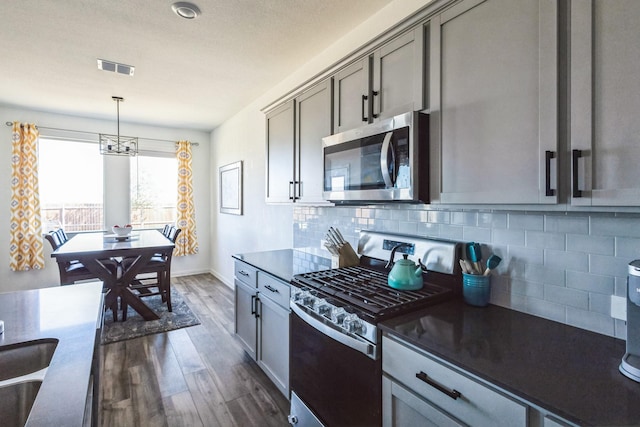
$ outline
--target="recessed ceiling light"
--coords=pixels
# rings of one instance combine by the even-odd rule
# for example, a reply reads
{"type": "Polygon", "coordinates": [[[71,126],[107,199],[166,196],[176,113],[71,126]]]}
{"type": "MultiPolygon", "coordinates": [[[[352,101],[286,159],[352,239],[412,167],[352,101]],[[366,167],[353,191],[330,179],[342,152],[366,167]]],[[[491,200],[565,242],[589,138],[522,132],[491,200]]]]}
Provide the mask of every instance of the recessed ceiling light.
{"type": "Polygon", "coordinates": [[[201,13],[200,9],[194,4],[187,2],[175,2],[171,7],[174,12],[179,16],[186,19],[194,19],[198,17],[201,13]]]}

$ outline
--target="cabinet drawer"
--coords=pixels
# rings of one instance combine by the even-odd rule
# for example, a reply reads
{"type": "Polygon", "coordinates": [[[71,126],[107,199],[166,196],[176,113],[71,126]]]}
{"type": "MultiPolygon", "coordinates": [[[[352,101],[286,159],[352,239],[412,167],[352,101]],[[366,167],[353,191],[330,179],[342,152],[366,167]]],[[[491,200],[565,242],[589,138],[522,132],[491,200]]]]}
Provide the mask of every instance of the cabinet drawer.
{"type": "Polygon", "coordinates": [[[234,270],[235,277],[239,280],[251,287],[255,288],[257,285],[257,269],[243,262],[239,261],[235,261],[234,270]]]}
{"type": "Polygon", "coordinates": [[[269,297],[269,298],[283,307],[288,309],[289,306],[290,290],[289,284],[276,279],[269,275],[259,271],[258,276],[258,288],[260,293],[269,297]]]}
{"type": "Polygon", "coordinates": [[[439,362],[394,340],[383,337],[383,371],[403,384],[418,395],[465,423],[476,426],[526,426],[527,418],[527,407],[439,362]],[[453,399],[447,392],[460,392],[460,397],[453,399]],[[428,379],[432,384],[427,383],[428,379]]]}

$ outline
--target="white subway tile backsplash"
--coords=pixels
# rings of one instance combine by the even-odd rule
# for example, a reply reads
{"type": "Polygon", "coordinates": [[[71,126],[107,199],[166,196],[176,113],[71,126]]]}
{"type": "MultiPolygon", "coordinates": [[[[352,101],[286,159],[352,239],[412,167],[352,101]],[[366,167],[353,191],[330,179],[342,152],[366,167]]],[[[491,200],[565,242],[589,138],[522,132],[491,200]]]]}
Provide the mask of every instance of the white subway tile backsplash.
{"type": "Polygon", "coordinates": [[[542,231],[544,228],[544,216],[541,214],[534,214],[512,213],[508,213],[508,229],[514,229],[529,230],[542,231]]]}
{"type": "Polygon", "coordinates": [[[596,236],[576,234],[567,234],[566,239],[566,249],[569,251],[573,251],[591,253],[603,255],[614,255],[615,246],[615,242],[613,237],[596,236]]]}
{"type": "Polygon", "coordinates": [[[550,285],[544,285],[544,300],[550,301],[564,305],[578,308],[588,310],[589,306],[589,293],[570,288],[550,285]]]}
{"type": "Polygon", "coordinates": [[[526,264],[524,276],[527,281],[529,281],[558,286],[565,286],[566,280],[565,281],[566,273],[565,269],[556,269],[541,265],[531,264],[526,264]]]}
{"type": "Polygon", "coordinates": [[[631,260],[609,256],[604,256],[591,254],[589,255],[590,261],[590,272],[596,274],[624,277],[627,275],[628,269],[628,264],[631,260]]]}
{"type": "Polygon", "coordinates": [[[470,227],[464,226],[463,229],[463,240],[468,242],[489,243],[491,242],[491,228],[470,227]]]}
{"type": "Polygon", "coordinates": [[[496,244],[511,245],[515,245],[524,246],[525,242],[525,234],[524,230],[497,229],[493,229],[492,236],[492,242],[496,244]]]}
{"type": "Polygon", "coordinates": [[[473,212],[462,211],[458,212],[451,212],[451,224],[456,225],[477,226],[478,222],[478,212],[473,212]]]}
{"type": "Polygon", "coordinates": [[[566,284],[568,288],[573,288],[592,293],[597,293],[610,296],[614,294],[615,286],[615,280],[613,277],[593,274],[584,272],[570,271],[566,271],[566,284]]]}
{"type": "Polygon", "coordinates": [[[566,235],[561,233],[553,233],[537,231],[526,231],[525,234],[526,246],[529,247],[545,249],[550,249],[565,250],[566,244],[566,235]]]}
{"type": "Polygon", "coordinates": [[[618,215],[611,213],[559,212],[520,212],[447,208],[425,205],[395,205],[296,207],[293,212],[294,247],[319,247],[328,226],[338,227],[346,238],[355,246],[358,240],[358,232],[365,229],[456,240],[463,242],[474,241],[482,244],[483,259],[493,252],[504,259],[492,276],[491,303],[624,339],[626,335],[626,324],[609,316],[611,295],[626,297],[627,264],[632,260],[640,258],[640,215],[618,215]]]}
{"type": "Polygon", "coordinates": [[[544,231],[560,233],[579,233],[588,234],[589,230],[589,216],[576,216],[572,215],[568,216],[563,214],[547,214],[545,217],[545,222],[544,231]]]}
{"type": "Polygon", "coordinates": [[[640,238],[615,237],[615,255],[618,257],[622,257],[627,258],[630,260],[640,259],[640,238]]]}
{"type": "Polygon", "coordinates": [[[622,218],[611,216],[593,216],[591,219],[591,225],[590,229],[592,235],[617,236],[636,237],[640,237],[640,218],[630,218],[628,217],[622,218]]]}
{"type": "Polygon", "coordinates": [[[544,265],[551,268],[558,268],[568,270],[585,271],[589,271],[589,255],[585,253],[569,252],[548,249],[544,251],[544,265]]]}
{"type": "Polygon", "coordinates": [[[614,319],[607,315],[602,314],[586,310],[579,309],[571,307],[567,307],[566,312],[566,316],[567,324],[611,336],[614,336],[614,319]]]}

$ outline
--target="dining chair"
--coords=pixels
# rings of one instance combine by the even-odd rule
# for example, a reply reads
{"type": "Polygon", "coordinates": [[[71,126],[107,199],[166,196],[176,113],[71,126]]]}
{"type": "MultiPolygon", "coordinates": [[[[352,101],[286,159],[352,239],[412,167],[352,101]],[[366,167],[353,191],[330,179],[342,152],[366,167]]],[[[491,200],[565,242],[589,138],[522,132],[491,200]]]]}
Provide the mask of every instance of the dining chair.
{"type": "MultiPolygon", "coordinates": [[[[69,262],[58,262],[60,277],[60,281],[61,285],[69,285],[78,281],[94,279],[98,279],[95,274],[91,272],[78,260],[73,260],[69,262]]],[[[44,235],[45,239],[51,244],[52,250],[56,250],[67,242],[68,238],[65,232],[61,229],[57,229],[44,235]]],[[[112,274],[117,274],[118,262],[112,259],[99,260],[104,266],[112,272],[112,274]]]]}
{"type": "MultiPolygon", "coordinates": [[[[129,285],[129,289],[137,294],[138,297],[144,297],[160,295],[163,302],[167,304],[168,311],[172,312],[170,278],[173,247],[171,249],[161,253],[154,254],[148,262],[138,274],[133,282],[129,285]],[[141,277],[149,274],[155,274],[155,277],[141,277]]],[[[173,244],[182,230],[173,226],[169,226],[166,236],[173,244]]],[[[127,270],[136,259],[135,257],[127,257],[122,260],[123,269],[127,270]]],[[[123,317],[123,322],[127,317],[127,305],[123,301],[122,305],[123,317]]]]}

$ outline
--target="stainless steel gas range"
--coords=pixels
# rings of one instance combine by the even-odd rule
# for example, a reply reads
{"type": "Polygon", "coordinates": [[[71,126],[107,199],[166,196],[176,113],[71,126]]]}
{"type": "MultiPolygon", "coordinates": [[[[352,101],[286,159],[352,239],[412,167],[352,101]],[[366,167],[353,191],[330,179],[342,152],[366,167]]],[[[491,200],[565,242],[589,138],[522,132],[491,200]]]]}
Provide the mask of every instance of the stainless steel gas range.
{"type": "Polygon", "coordinates": [[[382,321],[447,300],[460,293],[461,281],[458,263],[461,247],[461,243],[365,231],[361,232],[358,248],[361,265],[296,275],[291,282],[290,359],[291,412],[289,418],[291,424],[299,426],[381,426],[381,333],[377,325],[382,321]],[[412,291],[395,290],[386,284],[389,269],[385,267],[394,248],[396,255],[405,254],[414,261],[420,260],[428,270],[423,274],[423,288],[412,291]]]}

